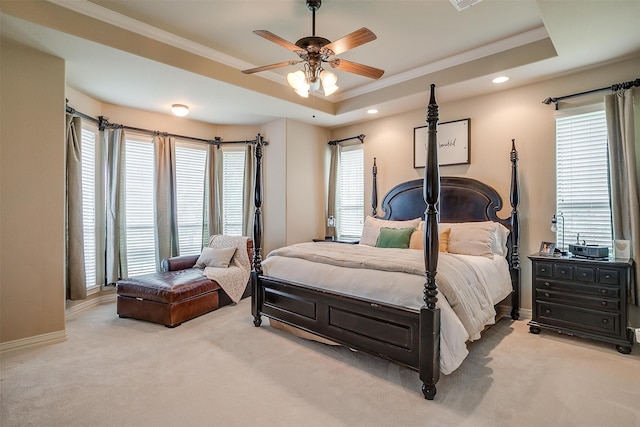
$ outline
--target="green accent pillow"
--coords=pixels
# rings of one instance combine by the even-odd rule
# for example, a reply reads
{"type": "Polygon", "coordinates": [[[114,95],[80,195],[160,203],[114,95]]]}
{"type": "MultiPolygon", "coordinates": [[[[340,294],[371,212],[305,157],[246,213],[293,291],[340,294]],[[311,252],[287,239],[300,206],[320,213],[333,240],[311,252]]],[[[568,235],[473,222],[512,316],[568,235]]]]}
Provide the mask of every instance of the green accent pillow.
{"type": "Polygon", "coordinates": [[[376,247],[385,248],[401,248],[405,249],[409,248],[411,236],[415,228],[399,228],[401,229],[382,227],[379,234],[376,244],[376,247]]]}

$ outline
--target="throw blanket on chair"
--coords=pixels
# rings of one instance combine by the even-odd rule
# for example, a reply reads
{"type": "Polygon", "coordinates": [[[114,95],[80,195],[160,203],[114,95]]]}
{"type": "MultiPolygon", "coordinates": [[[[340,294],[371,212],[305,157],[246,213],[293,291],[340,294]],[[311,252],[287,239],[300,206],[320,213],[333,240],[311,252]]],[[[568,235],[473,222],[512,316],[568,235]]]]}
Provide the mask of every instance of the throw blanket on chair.
{"type": "Polygon", "coordinates": [[[251,264],[247,251],[247,237],[239,236],[214,235],[210,237],[209,247],[217,249],[236,247],[236,251],[231,260],[229,267],[225,268],[215,267],[206,267],[203,272],[206,277],[217,282],[220,286],[235,303],[239,302],[246,288],[250,276],[251,264]]]}

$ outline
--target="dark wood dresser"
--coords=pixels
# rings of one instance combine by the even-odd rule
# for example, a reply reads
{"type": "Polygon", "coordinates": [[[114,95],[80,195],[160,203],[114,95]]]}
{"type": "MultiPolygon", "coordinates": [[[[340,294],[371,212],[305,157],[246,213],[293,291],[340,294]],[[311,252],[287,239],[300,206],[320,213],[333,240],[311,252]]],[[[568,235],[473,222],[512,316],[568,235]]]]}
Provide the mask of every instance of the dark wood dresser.
{"type": "Polygon", "coordinates": [[[633,343],[632,335],[627,326],[627,294],[631,280],[632,260],[596,260],[571,257],[548,256],[533,254],[528,257],[532,262],[532,319],[529,323],[530,332],[537,334],[544,328],[568,334],[615,344],[618,351],[624,354],[630,353],[633,343]]]}

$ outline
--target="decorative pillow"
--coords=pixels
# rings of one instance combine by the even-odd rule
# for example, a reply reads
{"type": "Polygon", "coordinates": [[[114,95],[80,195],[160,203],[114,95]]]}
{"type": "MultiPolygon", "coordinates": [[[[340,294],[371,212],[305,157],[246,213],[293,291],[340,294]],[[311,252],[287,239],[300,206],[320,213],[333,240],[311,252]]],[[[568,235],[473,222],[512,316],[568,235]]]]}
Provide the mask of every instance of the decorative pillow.
{"type": "MultiPolygon", "coordinates": [[[[416,229],[412,234],[409,247],[411,249],[415,249],[424,250],[423,239],[424,229],[416,229]]],[[[450,228],[444,228],[439,231],[439,252],[448,252],[448,243],[451,230],[450,228]]]]}
{"type": "Polygon", "coordinates": [[[477,228],[470,228],[466,230],[452,230],[449,241],[449,251],[450,253],[480,256],[491,258],[493,258],[493,252],[491,243],[494,238],[493,232],[489,229],[477,228]]]}
{"type": "Polygon", "coordinates": [[[396,248],[407,249],[413,232],[414,232],[415,228],[394,228],[382,227],[379,232],[379,235],[376,243],[376,247],[385,248],[396,248]]]}
{"type": "Polygon", "coordinates": [[[208,247],[204,247],[202,252],[194,266],[198,268],[215,267],[227,268],[236,250],[236,247],[224,248],[216,249],[208,247]]]}
{"type": "Polygon", "coordinates": [[[413,220],[401,221],[393,221],[374,218],[370,216],[366,216],[363,231],[363,232],[359,243],[370,246],[376,246],[381,227],[398,229],[401,228],[416,228],[420,221],[419,217],[413,220]]]}

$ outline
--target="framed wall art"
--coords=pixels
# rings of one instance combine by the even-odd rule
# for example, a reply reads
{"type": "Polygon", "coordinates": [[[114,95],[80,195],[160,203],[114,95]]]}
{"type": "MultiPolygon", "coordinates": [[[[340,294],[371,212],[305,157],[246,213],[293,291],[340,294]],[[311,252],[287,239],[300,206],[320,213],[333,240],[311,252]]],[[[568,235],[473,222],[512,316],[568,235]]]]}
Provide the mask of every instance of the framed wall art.
{"type": "MultiPolygon", "coordinates": [[[[470,118],[441,123],[437,127],[438,149],[438,158],[440,166],[470,164],[470,118]]],[[[426,148],[428,133],[428,126],[414,127],[414,168],[424,168],[426,164],[426,148]]]]}

